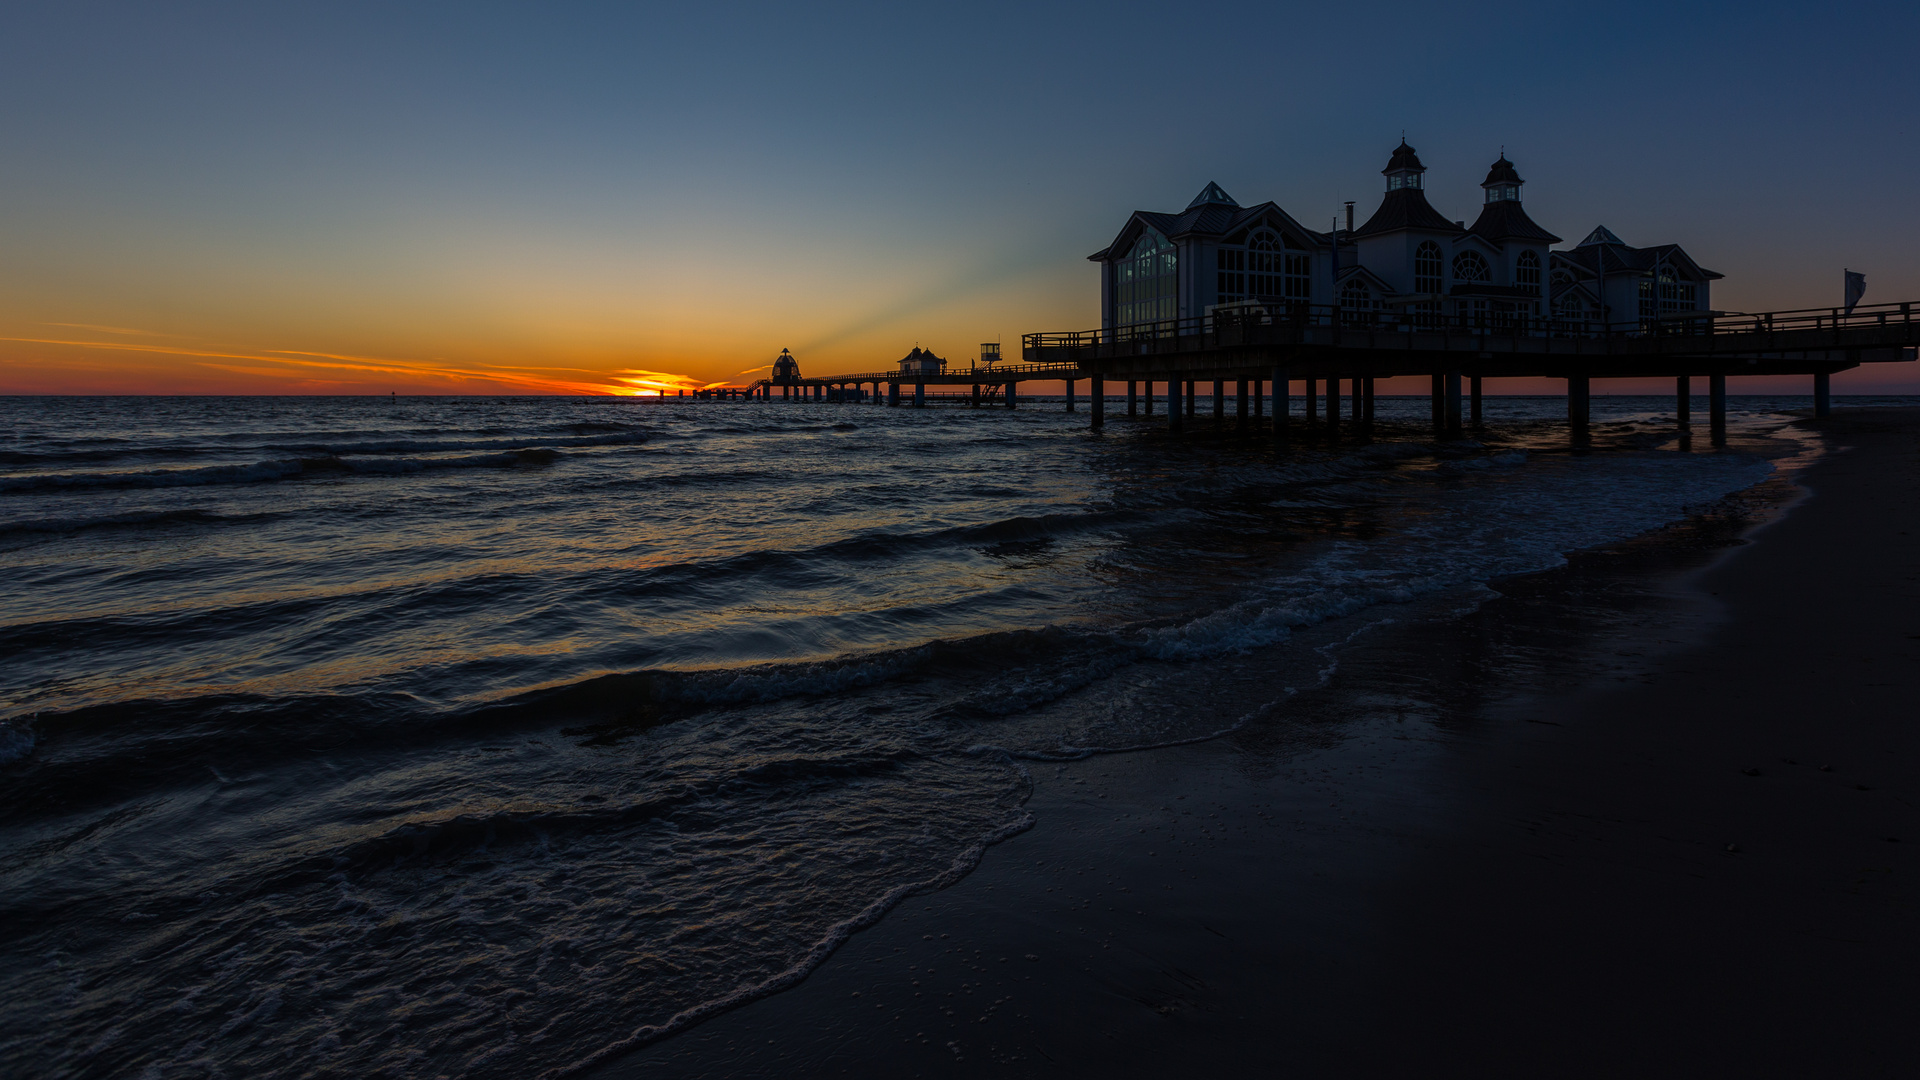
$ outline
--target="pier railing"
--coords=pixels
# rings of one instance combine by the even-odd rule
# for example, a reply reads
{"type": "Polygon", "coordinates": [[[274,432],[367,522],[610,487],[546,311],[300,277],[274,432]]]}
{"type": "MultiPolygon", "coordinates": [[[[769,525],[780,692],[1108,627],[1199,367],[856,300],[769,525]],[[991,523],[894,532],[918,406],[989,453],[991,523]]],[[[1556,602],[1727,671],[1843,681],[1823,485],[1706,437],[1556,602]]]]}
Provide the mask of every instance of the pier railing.
{"type": "Polygon", "coordinates": [[[1646,351],[1718,351],[1719,339],[1736,339],[1741,349],[1794,349],[1912,343],[1917,332],[1913,302],[1893,304],[1771,312],[1679,311],[1623,322],[1548,318],[1507,311],[1456,313],[1417,309],[1374,310],[1347,306],[1275,303],[1220,309],[1203,316],[1151,321],[1093,330],[1023,334],[1023,356],[1031,361],[1051,355],[1077,359],[1246,345],[1311,343],[1340,345],[1340,331],[1365,331],[1366,347],[1379,347],[1378,333],[1465,335],[1477,338],[1526,339],[1575,339],[1639,344],[1646,351]]]}

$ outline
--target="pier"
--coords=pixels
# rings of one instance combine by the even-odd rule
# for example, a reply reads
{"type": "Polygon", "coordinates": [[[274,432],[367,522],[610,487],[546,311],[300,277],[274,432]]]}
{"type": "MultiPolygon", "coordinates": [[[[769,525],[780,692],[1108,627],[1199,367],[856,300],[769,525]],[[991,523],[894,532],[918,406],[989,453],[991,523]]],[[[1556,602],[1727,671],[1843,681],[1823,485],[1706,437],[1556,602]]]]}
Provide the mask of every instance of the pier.
{"type": "Polygon", "coordinates": [[[1830,412],[1830,376],[1863,364],[1913,362],[1920,339],[1919,301],[1898,304],[1758,313],[1708,312],[1631,325],[1511,318],[1499,321],[1426,313],[1398,315],[1302,304],[1082,331],[1030,333],[1022,339],[1022,361],[935,372],[858,372],[789,379],[695,393],[708,399],[862,402],[897,407],[1019,407],[1021,382],[1065,382],[1065,410],[1078,411],[1082,382],[1091,427],[1103,427],[1108,406],[1123,385],[1126,416],[1161,416],[1174,431],[1201,414],[1245,432],[1288,438],[1295,396],[1304,400],[1304,422],[1338,430],[1342,423],[1370,423],[1376,380],[1414,375],[1429,381],[1435,433],[1452,437],[1485,418],[1484,379],[1528,377],[1564,381],[1569,422],[1576,439],[1584,438],[1593,387],[1599,379],[1672,379],[1679,425],[1691,426],[1694,378],[1706,382],[1709,430],[1716,440],[1724,435],[1728,379],[1787,375],[1807,378],[1817,417],[1830,412]]]}

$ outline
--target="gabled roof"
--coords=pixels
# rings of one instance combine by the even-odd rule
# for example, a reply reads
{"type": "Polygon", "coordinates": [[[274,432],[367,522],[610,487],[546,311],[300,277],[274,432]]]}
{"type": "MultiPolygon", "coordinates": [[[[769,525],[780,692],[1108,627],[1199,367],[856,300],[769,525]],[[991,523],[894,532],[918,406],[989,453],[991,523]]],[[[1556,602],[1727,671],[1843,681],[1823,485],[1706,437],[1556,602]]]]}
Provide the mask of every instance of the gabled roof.
{"type": "Polygon", "coordinates": [[[1574,249],[1550,252],[1551,259],[1588,274],[1653,271],[1661,262],[1681,267],[1702,280],[1719,280],[1725,275],[1701,267],[1678,245],[1673,244],[1636,248],[1626,245],[1604,227],[1599,227],[1574,249]]]}
{"type": "Polygon", "coordinates": [[[1335,282],[1335,286],[1343,286],[1352,280],[1358,278],[1368,284],[1381,299],[1398,295],[1392,285],[1364,266],[1356,265],[1343,265],[1335,282]]]}
{"type": "Polygon", "coordinates": [[[1510,239],[1528,240],[1547,243],[1558,243],[1561,239],[1538,225],[1525,213],[1517,199],[1485,203],[1481,212],[1469,232],[1491,241],[1497,242],[1510,239]]]}
{"type": "Polygon", "coordinates": [[[1305,228],[1270,201],[1251,207],[1243,208],[1231,203],[1201,203],[1197,203],[1178,215],[1136,210],[1109,246],[1087,257],[1091,262],[1123,257],[1137,239],[1141,228],[1152,228],[1171,241],[1193,236],[1221,237],[1264,221],[1281,231],[1291,244],[1303,241],[1305,245],[1325,246],[1325,236],[1305,228]]]}
{"type": "Polygon", "coordinates": [[[1368,221],[1351,235],[1359,237],[1406,229],[1424,229],[1456,234],[1462,231],[1461,227],[1439,214],[1427,201],[1422,189],[1409,187],[1387,191],[1380,206],[1368,221]]]}

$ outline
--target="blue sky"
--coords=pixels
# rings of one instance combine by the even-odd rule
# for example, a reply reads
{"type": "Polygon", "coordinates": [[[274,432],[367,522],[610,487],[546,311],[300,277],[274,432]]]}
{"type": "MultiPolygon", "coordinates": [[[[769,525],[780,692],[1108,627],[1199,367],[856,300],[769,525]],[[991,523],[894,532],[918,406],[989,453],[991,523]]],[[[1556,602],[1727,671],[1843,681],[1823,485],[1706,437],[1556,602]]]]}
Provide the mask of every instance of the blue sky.
{"type": "Polygon", "coordinates": [[[1920,298],[1912,46],[1920,16],[1912,5],[1816,5],[1360,6],[1061,4],[969,7],[553,4],[14,5],[0,48],[0,140],[0,389],[173,388],[485,387],[496,374],[572,387],[634,371],[717,381],[766,362],[783,345],[830,369],[872,370],[919,342],[964,360],[978,341],[1098,322],[1093,252],[1137,209],[1178,210],[1210,179],[1245,203],[1270,199],[1322,228],[1349,198],[1363,218],[1378,200],[1386,154],[1404,131],[1427,165],[1429,198],[1449,217],[1472,218],[1486,166],[1503,147],[1526,177],[1529,213],[1571,242],[1602,222],[1631,243],[1677,242],[1721,273],[1715,306],[1751,310],[1837,303],[1842,265],[1868,274],[1869,302],[1920,298]]]}

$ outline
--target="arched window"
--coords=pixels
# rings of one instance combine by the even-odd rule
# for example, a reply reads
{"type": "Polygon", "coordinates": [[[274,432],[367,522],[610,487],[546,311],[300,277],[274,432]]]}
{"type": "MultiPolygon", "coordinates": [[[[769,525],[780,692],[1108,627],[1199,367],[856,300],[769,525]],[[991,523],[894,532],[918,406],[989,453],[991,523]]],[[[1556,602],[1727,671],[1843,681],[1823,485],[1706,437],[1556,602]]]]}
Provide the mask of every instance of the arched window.
{"type": "Polygon", "coordinates": [[[1342,313],[1349,324],[1370,322],[1378,305],[1372,292],[1365,282],[1357,278],[1352,278],[1343,284],[1339,294],[1342,313]]]}
{"type": "Polygon", "coordinates": [[[1282,257],[1284,246],[1278,236],[1264,228],[1251,233],[1247,241],[1248,293],[1255,298],[1282,297],[1284,289],[1282,278],[1282,257]]]}
{"type": "Polygon", "coordinates": [[[1437,294],[1444,291],[1442,254],[1438,245],[1430,240],[1419,244],[1414,257],[1414,293],[1437,294]]]}
{"type": "Polygon", "coordinates": [[[1533,250],[1525,250],[1520,253],[1516,263],[1515,282],[1517,286],[1537,292],[1541,277],[1540,260],[1533,250]]]}
{"type": "Polygon", "coordinates": [[[1151,228],[1145,230],[1128,254],[1115,265],[1116,325],[1124,325],[1177,318],[1177,254],[1172,244],[1151,228]]]}
{"type": "Polygon", "coordinates": [[[1564,270],[1554,270],[1551,275],[1550,279],[1552,287],[1557,288],[1572,285],[1574,280],[1571,274],[1564,270]]]}
{"type": "Polygon", "coordinates": [[[1571,291],[1562,295],[1555,305],[1554,314],[1557,319],[1572,321],[1580,321],[1598,317],[1578,292],[1571,291]]]}
{"type": "Polygon", "coordinates": [[[1682,279],[1675,267],[1670,264],[1662,264],[1657,271],[1660,289],[1660,308],[1662,313],[1695,310],[1697,303],[1696,284],[1682,279]]]}
{"type": "Polygon", "coordinates": [[[1490,269],[1485,259],[1478,252],[1469,250],[1456,255],[1452,264],[1453,279],[1460,282],[1490,282],[1491,277],[1490,269]]]}

